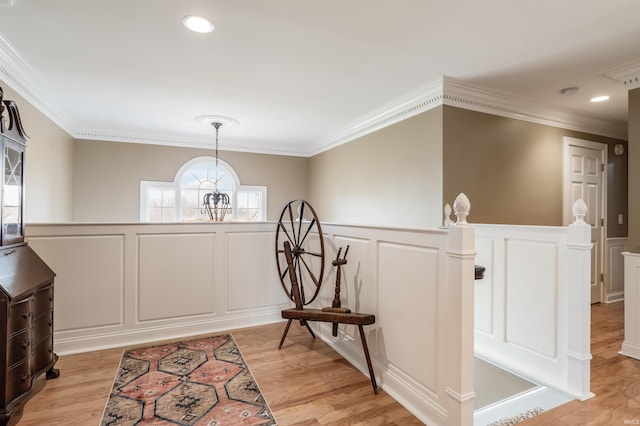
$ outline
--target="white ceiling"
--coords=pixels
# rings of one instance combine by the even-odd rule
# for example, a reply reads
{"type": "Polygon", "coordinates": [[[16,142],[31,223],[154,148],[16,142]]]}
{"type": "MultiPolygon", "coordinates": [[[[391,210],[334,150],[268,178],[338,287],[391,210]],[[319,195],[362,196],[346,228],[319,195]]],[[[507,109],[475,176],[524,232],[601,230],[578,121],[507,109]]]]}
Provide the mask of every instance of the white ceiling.
{"type": "Polygon", "coordinates": [[[0,0],[0,77],[75,137],[150,143],[172,143],[196,146],[212,141],[214,130],[195,121],[196,115],[227,115],[240,121],[240,125],[220,129],[220,149],[306,155],[332,143],[331,137],[377,110],[445,76],[547,106],[565,108],[611,120],[627,121],[627,87],[605,74],[640,61],[640,2],[636,0],[540,0],[533,2],[499,0],[103,0],[0,0]],[[184,15],[202,15],[214,21],[215,31],[209,34],[192,33],[181,25],[184,15]],[[612,100],[599,104],[588,103],[592,95],[609,94],[612,100]],[[581,88],[574,96],[562,96],[559,90],[573,85],[581,88]]]}

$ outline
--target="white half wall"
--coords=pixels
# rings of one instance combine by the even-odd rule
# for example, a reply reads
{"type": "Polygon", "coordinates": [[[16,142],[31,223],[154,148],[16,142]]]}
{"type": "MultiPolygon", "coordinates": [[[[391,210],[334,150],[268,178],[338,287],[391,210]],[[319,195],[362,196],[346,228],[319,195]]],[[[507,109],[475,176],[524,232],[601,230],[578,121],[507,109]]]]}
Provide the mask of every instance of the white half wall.
{"type": "Polygon", "coordinates": [[[275,224],[195,224],[31,225],[27,227],[27,239],[30,245],[57,274],[55,283],[54,335],[56,352],[63,354],[87,351],[281,321],[280,310],[290,305],[282,289],[275,268],[274,239],[275,224]]]}
{"type": "MultiPolygon", "coordinates": [[[[28,243],[56,273],[54,309],[54,343],[57,354],[67,354],[187,336],[282,321],[280,311],[293,306],[282,289],[276,268],[275,249],[276,223],[184,224],[31,225],[27,227],[28,243]]],[[[375,314],[377,322],[364,328],[379,385],[427,425],[473,425],[474,380],[473,367],[473,300],[474,228],[468,225],[452,225],[449,229],[411,230],[330,224],[322,226],[325,237],[325,281],[313,307],[331,306],[335,291],[336,268],[331,265],[340,247],[349,246],[348,261],[342,272],[341,303],[355,312],[375,314]]],[[[331,324],[313,323],[320,336],[364,374],[368,374],[358,329],[351,325],[340,325],[337,338],[331,336],[331,324]]]]}
{"type": "Polygon", "coordinates": [[[477,255],[476,264],[486,267],[485,277],[475,283],[475,350],[478,355],[534,381],[559,390],[581,400],[593,396],[590,391],[590,272],[591,249],[589,224],[574,224],[567,227],[545,227],[498,225],[475,225],[477,255]]]}

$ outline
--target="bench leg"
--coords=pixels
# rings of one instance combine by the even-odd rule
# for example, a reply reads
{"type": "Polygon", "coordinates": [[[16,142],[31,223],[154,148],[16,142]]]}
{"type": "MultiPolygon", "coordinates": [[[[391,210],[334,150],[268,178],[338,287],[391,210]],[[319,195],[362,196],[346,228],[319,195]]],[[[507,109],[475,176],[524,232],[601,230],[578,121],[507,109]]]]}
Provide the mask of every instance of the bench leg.
{"type": "Polygon", "coordinates": [[[292,319],[289,319],[287,323],[286,327],[283,334],[279,345],[278,348],[280,350],[283,344],[290,327],[291,323],[292,323],[292,319]]]}
{"type": "MultiPolygon", "coordinates": [[[[286,326],[281,339],[278,349],[281,349],[282,346],[288,333],[290,327],[293,320],[289,319],[286,326]]],[[[305,325],[307,329],[311,335],[314,340],[316,337],[314,333],[306,320],[300,320],[301,325],[305,325]]]]}
{"type": "Polygon", "coordinates": [[[300,322],[304,324],[311,335],[314,340],[316,337],[314,333],[310,327],[308,321],[304,320],[300,320],[302,321],[300,322]]]}
{"type": "Polygon", "coordinates": [[[378,388],[376,383],[375,374],[373,369],[367,344],[366,339],[362,325],[358,325],[359,331],[361,338],[362,344],[366,359],[369,372],[374,394],[378,394],[378,388]]]}

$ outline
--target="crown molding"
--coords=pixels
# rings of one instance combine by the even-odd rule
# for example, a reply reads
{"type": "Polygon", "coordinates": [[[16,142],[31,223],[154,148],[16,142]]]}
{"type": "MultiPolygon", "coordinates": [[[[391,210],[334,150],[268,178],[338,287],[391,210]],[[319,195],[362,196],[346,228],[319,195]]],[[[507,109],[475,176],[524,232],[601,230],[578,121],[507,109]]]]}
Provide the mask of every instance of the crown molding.
{"type": "Polygon", "coordinates": [[[640,62],[636,61],[636,62],[625,65],[609,71],[610,72],[605,73],[606,76],[623,83],[628,90],[632,90],[640,87],[640,62]]]}
{"type": "MultiPolygon", "coordinates": [[[[440,106],[445,105],[556,127],[627,140],[627,123],[577,111],[544,105],[518,98],[510,94],[443,76],[424,86],[401,97],[318,139],[304,149],[298,145],[274,143],[270,145],[263,142],[254,146],[243,141],[227,149],[242,152],[310,157],[440,106]]],[[[41,112],[74,138],[81,139],[205,148],[211,148],[203,138],[191,135],[175,135],[121,134],[117,132],[80,129],[76,123],[57,107],[55,98],[32,68],[7,41],[0,33],[0,78],[9,86],[41,112]]],[[[608,73],[607,75],[625,83],[629,89],[640,87],[640,63],[634,63],[608,73]]]]}
{"type": "Polygon", "coordinates": [[[56,103],[53,96],[50,95],[45,85],[25,59],[20,56],[16,50],[8,42],[0,33],[0,79],[57,125],[73,137],[76,129],[75,123],[60,110],[56,107],[56,103]]]}
{"type": "MultiPolygon", "coordinates": [[[[205,136],[178,134],[170,136],[164,135],[137,134],[125,133],[117,133],[109,131],[79,131],[77,134],[73,135],[74,139],[125,143],[129,143],[203,149],[213,150],[214,146],[210,136],[205,136]]],[[[248,144],[227,138],[225,138],[225,143],[220,143],[219,150],[224,151],[242,152],[286,156],[308,157],[308,153],[306,150],[302,151],[296,146],[289,144],[269,144],[262,141],[255,145],[248,144]]]]}
{"type": "Polygon", "coordinates": [[[555,127],[625,140],[627,139],[627,122],[611,119],[566,108],[544,105],[518,98],[508,93],[443,76],[443,77],[397,100],[322,138],[315,143],[307,156],[312,156],[356,139],[441,105],[447,105],[469,110],[555,127]]]}
{"type": "Polygon", "coordinates": [[[627,139],[627,125],[625,121],[612,119],[593,114],[562,107],[545,105],[516,97],[511,94],[454,79],[449,77],[444,77],[444,104],[461,108],[549,126],[599,135],[623,140],[627,139]]]}
{"type": "Polygon", "coordinates": [[[312,156],[356,139],[430,110],[443,104],[443,79],[440,78],[398,99],[363,116],[349,124],[321,138],[314,143],[307,156],[312,156]]]}

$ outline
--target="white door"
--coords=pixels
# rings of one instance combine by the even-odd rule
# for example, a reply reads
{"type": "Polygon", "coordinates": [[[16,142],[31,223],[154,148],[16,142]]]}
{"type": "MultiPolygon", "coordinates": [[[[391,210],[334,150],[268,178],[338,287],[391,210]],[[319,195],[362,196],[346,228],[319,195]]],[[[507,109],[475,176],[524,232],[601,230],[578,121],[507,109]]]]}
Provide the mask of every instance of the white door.
{"type": "Polygon", "coordinates": [[[591,225],[592,231],[591,288],[591,303],[597,303],[602,301],[603,282],[603,244],[605,232],[606,214],[605,204],[606,196],[606,176],[605,169],[607,162],[607,145],[588,141],[565,137],[564,142],[564,226],[573,223],[572,204],[581,197],[589,209],[585,220],[591,225]]]}

